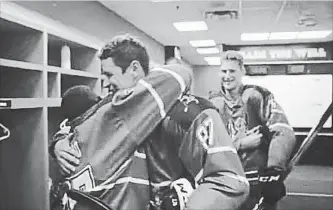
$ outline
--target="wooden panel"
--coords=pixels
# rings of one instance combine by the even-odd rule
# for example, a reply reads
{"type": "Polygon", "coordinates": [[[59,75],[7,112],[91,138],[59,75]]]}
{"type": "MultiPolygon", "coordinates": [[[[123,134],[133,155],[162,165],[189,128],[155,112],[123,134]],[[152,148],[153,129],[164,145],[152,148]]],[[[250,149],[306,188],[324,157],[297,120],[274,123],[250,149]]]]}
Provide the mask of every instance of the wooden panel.
{"type": "Polygon", "coordinates": [[[43,97],[43,89],[42,72],[38,71],[28,71],[19,69],[3,67],[0,67],[0,97],[5,98],[39,98],[43,97]]]}
{"type": "Polygon", "coordinates": [[[71,75],[75,76],[91,78],[95,79],[99,79],[101,78],[101,74],[93,73],[82,71],[70,69],[64,69],[59,67],[49,66],[48,65],[47,70],[50,72],[58,72],[65,75],[71,75]]]}
{"type": "Polygon", "coordinates": [[[46,170],[47,150],[44,149],[46,142],[43,137],[42,108],[37,109],[5,110],[1,110],[1,122],[10,129],[11,133],[10,137],[0,143],[0,185],[1,209],[26,209],[24,210],[48,209],[46,202],[42,201],[46,198],[46,182],[47,172],[46,170]]]}
{"type": "Polygon", "coordinates": [[[61,67],[61,51],[63,46],[69,46],[70,55],[71,69],[80,70],[88,72],[100,72],[100,61],[97,56],[97,49],[89,48],[71,41],[61,39],[61,38],[49,34],[48,37],[48,65],[59,67],[61,67]]]}
{"type": "Polygon", "coordinates": [[[92,88],[95,92],[99,94],[101,89],[100,80],[96,79],[82,77],[78,76],[66,75],[62,74],[61,77],[61,95],[68,89],[76,85],[86,85],[92,88]]]}
{"type": "Polygon", "coordinates": [[[88,72],[92,72],[99,73],[101,72],[100,64],[100,60],[97,56],[97,52],[95,50],[91,50],[87,48],[73,48],[71,49],[72,53],[72,69],[83,70],[88,72]]]}
{"type": "Polygon", "coordinates": [[[60,96],[60,77],[59,73],[47,72],[47,81],[48,91],[47,96],[53,98],[59,98],[60,96]]]}
{"type": "Polygon", "coordinates": [[[28,70],[38,70],[42,71],[43,69],[43,65],[39,64],[35,64],[27,62],[17,61],[13,60],[3,59],[0,58],[0,66],[8,67],[17,68],[28,70]]]}
{"type": "Polygon", "coordinates": [[[35,63],[42,64],[43,60],[43,50],[42,43],[43,45],[42,37],[42,33],[38,32],[20,32],[20,33],[9,31],[10,32],[5,31],[0,33],[0,58],[11,59],[13,60],[24,61],[35,63]]]}

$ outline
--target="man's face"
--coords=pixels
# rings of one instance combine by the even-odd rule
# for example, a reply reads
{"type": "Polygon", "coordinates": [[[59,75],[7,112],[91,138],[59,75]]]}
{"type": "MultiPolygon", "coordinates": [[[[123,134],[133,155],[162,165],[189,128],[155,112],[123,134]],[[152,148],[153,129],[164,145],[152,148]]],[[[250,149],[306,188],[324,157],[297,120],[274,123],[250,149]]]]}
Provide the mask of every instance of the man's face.
{"type": "Polygon", "coordinates": [[[232,90],[238,87],[242,84],[242,78],[244,74],[244,73],[238,62],[236,61],[224,60],[226,61],[222,61],[222,62],[219,74],[221,78],[221,80],[223,87],[227,90],[232,90]]]}
{"type": "Polygon", "coordinates": [[[108,58],[101,61],[102,63],[102,69],[103,79],[102,77],[103,83],[103,88],[107,88],[112,89],[112,88],[119,89],[123,89],[135,86],[136,82],[136,81],[133,76],[133,67],[132,63],[128,66],[124,73],[122,73],[122,71],[121,67],[115,65],[112,58],[108,58]]]}

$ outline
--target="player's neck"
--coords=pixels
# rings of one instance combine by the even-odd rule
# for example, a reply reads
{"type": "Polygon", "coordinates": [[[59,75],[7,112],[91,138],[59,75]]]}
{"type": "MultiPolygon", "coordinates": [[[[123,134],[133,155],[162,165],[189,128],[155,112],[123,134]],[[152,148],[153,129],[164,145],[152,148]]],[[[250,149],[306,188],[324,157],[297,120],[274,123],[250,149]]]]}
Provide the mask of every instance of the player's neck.
{"type": "Polygon", "coordinates": [[[227,97],[233,100],[235,100],[239,99],[239,98],[241,94],[240,94],[242,87],[243,86],[237,86],[236,88],[229,90],[225,90],[227,97]]]}

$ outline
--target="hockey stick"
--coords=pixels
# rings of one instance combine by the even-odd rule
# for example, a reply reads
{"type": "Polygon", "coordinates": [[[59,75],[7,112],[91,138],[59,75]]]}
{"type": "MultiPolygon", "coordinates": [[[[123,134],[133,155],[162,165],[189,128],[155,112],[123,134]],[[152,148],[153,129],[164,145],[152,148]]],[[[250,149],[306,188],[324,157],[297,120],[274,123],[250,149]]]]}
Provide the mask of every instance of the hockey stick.
{"type": "Polygon", "coordinates": [[[291,160],[288,167],[289,173],[292,169],[292,167],[296,165],[299,161],[302,156],[308,149],[312,144],[314,141],[316,136],[328,119],[332,113],[333,111],[333,102],[331,102],[331,103],[326,110],[320,119],[317,125],[311,129],[307,136],[303,141],[300,147],[295,154],[291,160]]]}
{"type": "MultiPolygon", "coordinates": [[[[292,158],[288,166],[287,171],[288,169],[287,174],[289,174],[293,168],[299,161],[302,156],[308,149],[312,144],[314,141],[316,136],[328,119],[332,113],[333,111],[333,102],[331,102],[331,103],[326,110],[315,127],[312,128],[305,139],[303,141],[300,147],[292,158]]],[[[255,206],[253,209],[254,210],[260,210],[264,207],[262,207],[264,197],[261,197],[259,201],[255,206]]]]}

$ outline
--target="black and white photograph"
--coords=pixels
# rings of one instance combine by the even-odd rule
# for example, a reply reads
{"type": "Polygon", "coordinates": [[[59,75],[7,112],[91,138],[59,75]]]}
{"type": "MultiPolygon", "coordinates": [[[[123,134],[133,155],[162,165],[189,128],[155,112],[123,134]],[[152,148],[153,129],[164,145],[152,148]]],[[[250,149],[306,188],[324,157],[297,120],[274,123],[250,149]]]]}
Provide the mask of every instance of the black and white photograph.
{"type": "Polygon", "coordinates": [[[333,210],[333,1],[269,0],[122,0],[96,1],[10,1],[0,0],[0,210],[333,210]]]}

